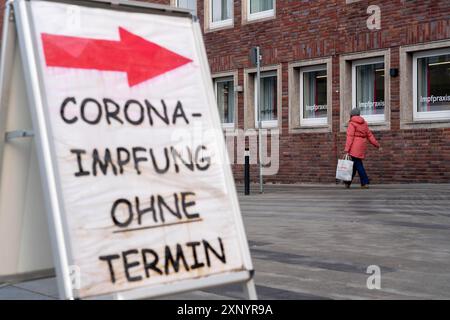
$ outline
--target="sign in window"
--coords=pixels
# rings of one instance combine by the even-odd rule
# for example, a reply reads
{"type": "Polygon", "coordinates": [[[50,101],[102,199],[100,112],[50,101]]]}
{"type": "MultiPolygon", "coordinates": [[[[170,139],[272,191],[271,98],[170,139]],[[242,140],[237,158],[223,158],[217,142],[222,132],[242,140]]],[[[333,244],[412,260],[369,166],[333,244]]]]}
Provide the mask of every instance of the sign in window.
{"type": "Polygon", "coordinates": [[[383,60],[376,61],[371,60],[353,62],[353,108],[358,108],[361,110],[361,114],[368,122],[384,121],[385,105],[385,65],[383,60]]]}
{"type": "Polygon", "coordinates": [[[422,57],[417,57],[416,61],[417,65],[417,105],[416,103],[417,112],[422,113],[434,113],[437,115],[445,116],[446,113],[450,112],[450,53],[446,54],[422,57]]]}
{"type": "Polygon", "coordinates": [[[272,10],[273,8],[273,0],[250,0],[250,12],[251,14],[260,12],[265,11],[272,10]]]}
{"type": "Polygon", "coordinates": [[[301,124],[309,125],[322,124],[326,124],[327,122],[328,109],[327,80],[327,72],[325,67],[304,68],[300,73],[300,82],[301,124]]]}
{"type": "Polygon", "coordinates": [[[234,126],[234,111],[235,107],[234,102],[235,102],[234,87],[234,82],[232,77],[228,77],[226,78],[216,79],[215,82],[216,95],[219,112],[223,126],[227,126],[231,127],[234,126]]]}

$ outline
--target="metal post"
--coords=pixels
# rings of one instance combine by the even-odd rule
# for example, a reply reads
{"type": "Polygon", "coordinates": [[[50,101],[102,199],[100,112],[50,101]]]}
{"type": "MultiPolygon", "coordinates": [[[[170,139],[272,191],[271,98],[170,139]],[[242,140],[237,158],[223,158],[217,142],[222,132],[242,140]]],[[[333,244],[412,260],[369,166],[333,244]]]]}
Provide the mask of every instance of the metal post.
{"type": "Polygon", "coordinates": [[[244,173],[244,179],[245,191],[245,195],[250,195],[250,162],[249,160],[250,156],[249,152],[249,148],[245,148],[245,153],[244,158],[245,156],[244,173]]]}
{"type": "Polygon", "coordinates": [[[259,171],[260,189],[260,193],[264,193],[263,186],[262,163],[262,125],[260,99],[260,95],[261,67],[261,59],[260,48],[258,45],[256,48],[257,76],[256,99],[258,115],[258,130],[259,134],[258,141],[258,146],[259,154],[258,152],[259,164],[259,171]]]}
{"type": "Polygon", "coordinates": [[[250,280],[244,284],[244,293],[250,301],[251,300],[258,300],[257,292],[256,291],[256,287],[255,283],[253,279],[250,280]]]}

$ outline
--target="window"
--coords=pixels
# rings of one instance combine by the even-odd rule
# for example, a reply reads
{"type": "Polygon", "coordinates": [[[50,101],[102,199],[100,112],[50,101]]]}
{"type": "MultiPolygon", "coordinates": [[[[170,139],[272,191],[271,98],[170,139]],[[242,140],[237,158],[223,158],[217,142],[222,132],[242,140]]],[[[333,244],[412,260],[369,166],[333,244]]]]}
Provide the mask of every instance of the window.
{"type": "Polygon", "coordinates": [[[257,106],[257,89],[258,85],[256,68],[244,69],[244,128],[245,130],[259,128],[260,121],[259,112],[261,112],[261,127],[272,130],[281,129],[282,119],[282,64],[261,67],[260,92],[259,98],[260,102],[260,111],[257,106]]]}
{"type": "Polygon", "coordinates": [[[210,0],[210,28],[218,28],[226,26],[232,25],[233,21],[232,22],[233,16],[233,8],[234,2],[231,0],[210,0]]]}
{"type": "MultiPolygon", "coordinates": [[[[277,110],[278,100],[277,91],[278,87],[277,80],[277,74],[275,70],[271,72],[265,72],[261,73],[260,90],[260,101],[261,125],[263,128],[272,127],[276,127],[278,124],[277,110]]],[[[257,105],[257,99],[254,99],[255,105],[255,125],[257,129],[259,125],[259,115],[257,105]]],[[[255,98],[257,95],[257,79],[256,74],[254,78],[255,84],[254,83],[255,90],[255,98]]]]}
{"type": "MultiPolygon", "coordinates": [[[[289,132],[294,134],[299,133],[323,133],[332,131],[332,97],[333,93],[332,89],[333,85],[332,80],[332,57],[322,57],[324,58],[302,60],[289,63],[288,68],[288,89],[289,103],[288,107],[289,115],[289,132]]],[[[347,107],[351,109],[351,103],[347,107]]]]}
{"type": "Polygon", "coordinates": [[[318,125],[327,124],[328,120],[328,102],[327,79],[327,67],[325,64],[320,66],[315,66],[302,68],[300,72],[300,125],[318,125]]]}
{"type": "Polygon", "coordinates": [[[176,2],[176,6],[180,8],[183,8],[191,10],[193,14],[196,14],[197,10],[197,7],[196,0],[175,0],[176,2]]]}
{"type": "Polygon", "coordinates": [[[361,115],[369,122],[381,122],[385,121],[385,66],[383,57],[372,59],[354,61],[352,68],[352,108],[359,108],[361,111],[361,115]]]}
{"type": "Polygon", "coordinates": [[[214,80],[215,92],[221,120],[224,128],[233,128],[235,121],[235,100],[234,85],[234,81],[233,77],[227,77],[223,78],[218,78],[214,80]]]}
{"type": "Polygon", "coordinates": [[[274,16],[275,14],[275,0],[247,0],[247,8],[248,20],[255,20],[274,16]]]}
{"type": "MultiPolygon", "coordinates": [[[[391,78],[389,74],[386,70],[390,70],[391,62],[391,49],[380,50],[365,52],[346,54],[340,56],[340,113],[340,132],[346,132],[350,116],[351,108],[359,107],[363,116],[369,124],[372,130],[379,131],[390,130],[391,126],[390,91],[391,78]]],[[[399,72],[401,74],[407,72],[399,72]]]]}
{"type": "Polygon", "coordinates": [[[407,45],[400,47],[400,62],[399,66],[400,86],[400,129],[404,130],[430,128],[450,128],[450,102],[447,97],[450,93],[449,69],[450,67],[449,59],[450,51],[450,39],[440,41],[423,43],[412,45],[407,45]]]}
{"type": "Polygon", "coordinates": [[[450,118],[450,49],[445,49],[436,51],[416,53],[413,59],[413,93],[414,119],[422,120],[429,120],[445,118],[450,118]]]}

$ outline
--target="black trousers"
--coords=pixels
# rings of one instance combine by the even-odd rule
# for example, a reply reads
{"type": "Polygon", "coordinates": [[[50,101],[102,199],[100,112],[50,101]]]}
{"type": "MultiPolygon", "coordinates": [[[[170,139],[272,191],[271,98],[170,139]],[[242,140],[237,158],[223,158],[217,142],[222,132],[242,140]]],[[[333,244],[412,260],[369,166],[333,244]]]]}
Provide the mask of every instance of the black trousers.
{"type": "MultiPolygon", "coordinates": [[[[352,157],[353,165],[353,172],[352,179],[354,178],[357,172],[360,178],[361,185],[363,186],[369,184],[369,179],[364,167],[362,159],[354,157],[352,157]]],[[[351,181],[346,183],[350,185],[353,182],[351,181]]]]}

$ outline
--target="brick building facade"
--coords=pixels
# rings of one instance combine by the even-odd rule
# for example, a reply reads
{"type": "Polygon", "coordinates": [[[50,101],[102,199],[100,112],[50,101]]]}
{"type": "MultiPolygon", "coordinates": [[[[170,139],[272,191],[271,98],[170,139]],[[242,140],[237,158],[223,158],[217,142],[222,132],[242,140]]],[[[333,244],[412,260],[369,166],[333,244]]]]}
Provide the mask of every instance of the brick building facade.
{"type": "MultiPolygon", "coordinates": [[[[347,123],[351,108],[357,106],[364,109],[373,131],[382,146],[381,152],[369,147],[368,158],[365,163],[372,183],[450,182],[450,0],[316,0],[312,1],[272,0],[153,0],[147,2],[194,7],[201,23],[211,71],[215,82],[215,88],[222,93],[226,92],[228,112],[231,119],[224,130],[232,136],[237,129],[250,130],[255,128],[254,87],[255,71],[248,54],[254,45],[262,48],[262,64],[265,78],[262,91],[267,93],[263,100],[268,102],[268,128],[279,131],[279,170],[277,174],[265,177],[265,181],[280,183],[321,183],[334,182],[336,163],[344,148],[347,123]],[[224,84],[233,86],[233,93],[224,90],[224,84]]],[[[236,179],[241,182],[243,176],[242,165],[233,165],[236,179]]],[[[252,167],[252,179],[257,180],[257,165],[252,167]]]]}
{"type": "MultiPolygon", "coordinates": [[[[260,45],[263,53],[262,66],[278,73],[281,116],[277,119],[280,132],[280,167],[278,175],[266,177],[266,181],[287,183],[306,182],[334,182],[336,161],[344,149],[346,125],[352,103],[352,63],[371,58],[380,58],[384,63],[385,85],[385,102],[384,119],[370,126],[383,147],[380,152],[370,146],[366,166],[373,183],[450,182],[450,118],[447,113],[440,117],[423,119],[415,116],[413,110],[413,61],[417,53],[450,54],[450,0],[380,0],[376,1],[360,0],[326,0],[302,1],[274,0],[273,15],[260,19],[249,21],[247,0],[234,1],[232,25],[212,31],[203,8],[212,2],[205,0],[198,0],[197,12],[203,26],[204,36],[212,74],[236,73],[238,85],[243,87],[243,92],[237,92],[237,108],[236,127],[245,129],[254,128],[248,106],[249,87],[248,74],[253,68],[249,59],[250,47],[260,45]],[[327,84],[328,106],[328,116],[324,126],[302,125],[297,121],[299,104],[297,84],[301,69],[310,65],[324,65],[330,79],[327,84]],[[381,25],[373,27],[374,12],[378,21],[381,25]],[[398,76],[390,76],[391,69],[398,69],[398,76]]],[[[445,93],[450,96],[450,68],[443,80],[445,93]]],[[[237,180],[242,180],[242,166],[235,166],[237,180]]],[[[257,167],[251,175],[257,180],[257,167]]],[[[445,110],[449,110],[449,101],[445,110]]]]}

